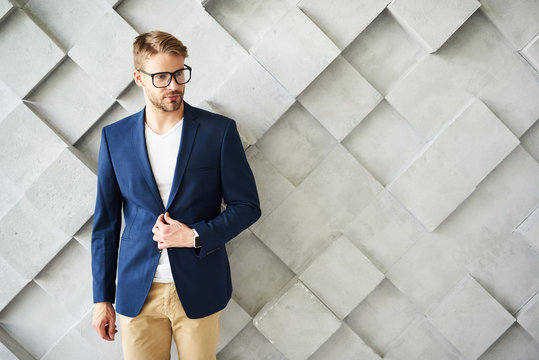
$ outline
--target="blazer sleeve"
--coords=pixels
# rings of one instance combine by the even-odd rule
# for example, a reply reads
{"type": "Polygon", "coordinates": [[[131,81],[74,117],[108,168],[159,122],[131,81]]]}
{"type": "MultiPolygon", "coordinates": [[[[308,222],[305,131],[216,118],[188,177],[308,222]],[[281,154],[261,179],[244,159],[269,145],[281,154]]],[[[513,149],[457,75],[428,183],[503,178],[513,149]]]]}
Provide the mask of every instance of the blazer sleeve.
{"type": "Polygon", "coordinates": [[[195,253],[199,259],[204,258],[208,253],[222,246],[260,218],[261,213],[258,195],[254,177],[245,155],[237,129],[235,121],[231,120],[226,129],[221,148],[220,168],[221,174],[221,184],[223,199],[227,208],[219,215],[210,221],[202,221],[189,225],[198,232],[201,240],[201,248],[195,249],[195,253]]]}
{"type": "Polygon", "coordinates": [[[122,199],[116,176],[113,168],[105,128],[103,128],[101,134],[101,141],[98,160],[97,193],[93,222],[93,227],[91,241],[92,269],[93,279],[93,297],[94,303],[106,301],[115,302],[115,285],[119,240],[121,228],[121,217],[122,199]]]}

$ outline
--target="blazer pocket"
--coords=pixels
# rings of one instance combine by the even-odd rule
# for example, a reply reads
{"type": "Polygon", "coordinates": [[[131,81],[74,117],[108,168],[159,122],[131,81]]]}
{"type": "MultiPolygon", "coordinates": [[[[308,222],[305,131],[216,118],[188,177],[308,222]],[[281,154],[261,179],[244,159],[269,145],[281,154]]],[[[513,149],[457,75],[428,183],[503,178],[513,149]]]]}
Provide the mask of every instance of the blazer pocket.
{"type": "Polygon", "coordinates": [[[221,249],[222,249],[222,247],[219,247],[215,248],[211,250],[210,250],[206,253],[206,257],[207,256],[221,249]]]}

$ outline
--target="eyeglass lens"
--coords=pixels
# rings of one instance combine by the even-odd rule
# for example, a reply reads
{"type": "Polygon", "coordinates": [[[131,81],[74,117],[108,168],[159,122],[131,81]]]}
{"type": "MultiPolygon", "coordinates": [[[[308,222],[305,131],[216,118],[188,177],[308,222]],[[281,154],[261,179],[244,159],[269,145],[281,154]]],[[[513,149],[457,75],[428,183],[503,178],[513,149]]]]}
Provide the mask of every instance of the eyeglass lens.
{"type": "MultiPolygon", "coordinates": [[[[158,73],[153,75],[153,82],[154,86],[159,87],[165,87],[169,85],[171,81],[171,73],[158,73]]],[[[180,69],[174,73],[175,81],[180,85],[185,83],[190,80],[190,73],[189,69],[180,69]]]]}

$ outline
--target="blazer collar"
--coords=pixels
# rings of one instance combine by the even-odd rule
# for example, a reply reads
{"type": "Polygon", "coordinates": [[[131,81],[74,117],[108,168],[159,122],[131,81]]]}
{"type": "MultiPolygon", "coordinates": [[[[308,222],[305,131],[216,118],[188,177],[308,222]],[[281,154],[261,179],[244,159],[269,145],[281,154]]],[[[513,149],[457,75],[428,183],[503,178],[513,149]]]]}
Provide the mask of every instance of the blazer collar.
{"type": "Polygon", "coordinates": [[[172,203],[177,193],[183,178],[185,171],[193,146],[194,141],[198,128],[199,124],[197,119],[198,115],[196,109],[184,101],[184,116],[182,128],[181,140],[175,168],[171,190],[166,207],[163,204],[150,164],[146,146],[145,133],[145,106],[135,117],[135,125],[133,129],[132,136],[134,148],[140,170],[155,201],[148,205],[157,213],[163,213],[167,211],[172,203]]]}

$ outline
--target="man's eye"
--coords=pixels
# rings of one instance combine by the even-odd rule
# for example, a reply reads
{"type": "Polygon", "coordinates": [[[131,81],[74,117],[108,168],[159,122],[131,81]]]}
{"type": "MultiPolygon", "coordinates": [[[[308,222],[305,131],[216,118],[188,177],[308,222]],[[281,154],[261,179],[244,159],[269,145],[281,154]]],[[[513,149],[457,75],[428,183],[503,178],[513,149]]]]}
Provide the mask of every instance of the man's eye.
{"type": "Polygon", "coordinates": [[[166,74],[158,74],[154,76],[156,77],[155,78],[159,80],[164,80],[169,76],[166,74]]]}

